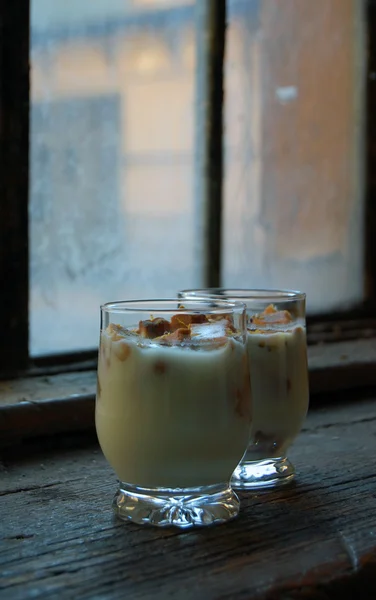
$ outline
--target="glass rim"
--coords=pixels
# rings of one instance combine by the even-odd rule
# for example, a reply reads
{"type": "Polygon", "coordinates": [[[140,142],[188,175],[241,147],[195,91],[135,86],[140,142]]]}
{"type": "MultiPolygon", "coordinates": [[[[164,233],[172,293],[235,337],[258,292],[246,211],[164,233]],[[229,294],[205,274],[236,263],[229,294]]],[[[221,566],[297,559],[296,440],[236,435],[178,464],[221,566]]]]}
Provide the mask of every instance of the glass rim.
{"type": "Polygon", "coordinates": [[[246,307],[245,303],[240,300],[233,301],[219,298],[212,298],[208,296],[197,296],[189,298],[159,298],[133,299],[109,302],[100,305],[101,312],[124,313],[137,312],[150,314],[151,312],[168,313],[178,311],[182,314],[196,312],[208,314],[212,313],[215,314],[228,313],[229,311],[236,312],[239,310],[245,311],[246,307]],[[162,306],[165,304],[177,304],[181,303],[185,299],[203,306],[190,309],[181,309],[177,306],[162,306]],[[162,305],[158,308],[158,304],[162,305]]]}
{"type": "Polygon", "coordinates": [[[302,301],[306,299],[306,293],[301,291],[286,289],[242,288],[232,288],[219,287],[215,288],[202,288],[181,290],[177,293],[185,294],[185,298],[191,297],[188,294],[192,294],[191,298],[199,297],[209,297],[221,299],[222,294],[230,297],[232,302],[234,298],[240,301],[244,300],[265,301],[275,301],[277,300],[287,302],[302,301]]]}

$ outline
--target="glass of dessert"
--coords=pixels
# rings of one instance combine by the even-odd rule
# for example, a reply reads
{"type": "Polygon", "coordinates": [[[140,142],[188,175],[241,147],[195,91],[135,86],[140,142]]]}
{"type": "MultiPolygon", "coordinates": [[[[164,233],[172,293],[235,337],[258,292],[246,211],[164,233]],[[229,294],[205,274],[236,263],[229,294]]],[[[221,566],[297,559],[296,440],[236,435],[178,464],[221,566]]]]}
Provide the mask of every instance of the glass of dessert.
{"type": "Polygon", "coordinates": [[[178,299],[126,301],[106,304],[101,307],[101,322],[96,409],[96,427],[100,445],[106,458],[116,473],[120,484],[113,502],[115,513],[122,519],[142,524],[187,527],[226,522],[238,515],[239,501],[229,483],[233,472],[248,447],[251,417],[250,383],[246,341],[245,307],[243,303],[206,299],[184,300],[184,304],[178,299]]]}
{"type": "Polygon", "coordinates": [[[236,489],[245,489],[273,487],[290,482],[294,477],[295,471],[294,467],[287,457],[287,451],[300,431],[308,410],[309,397],[305,321],[305,294],[300,292],[277,290],[251,290],[213,288],[202,290],[184,290],[178,294],[180,298],[204,297],[223,298],[233,301],[239,300],[245,303],[247,318],[247,342],[252,394],[252,414],[251,437],[248,449],[233,475],[231,482],[236,489]]]}

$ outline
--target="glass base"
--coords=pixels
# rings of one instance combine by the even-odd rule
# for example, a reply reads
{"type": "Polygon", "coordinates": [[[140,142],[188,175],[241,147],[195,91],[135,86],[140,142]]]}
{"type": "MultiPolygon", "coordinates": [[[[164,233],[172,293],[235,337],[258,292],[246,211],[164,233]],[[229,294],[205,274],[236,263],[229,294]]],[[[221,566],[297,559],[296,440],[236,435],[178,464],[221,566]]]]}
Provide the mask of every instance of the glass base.
{"type": "Polygon", "coordinates": [[[164,527],[172,526],[186,528],[224,523],[238,516],[240,504],[238,497],[228,484],[185,489],[172,489],[162,488],[150,489],[142,488],[121,482],[120,487],[113,500],[113,509],[119,519],[131,521],[135,523],[164,527]]]}
{"type": "Polygon", "coordinates": [[[239,464],[232,477],[231,484],[235,489],[257,489],[274,488],[291,482],[295,476],[295,469],[291,462],[285,457],[279,457],[279,458],[259,460],[260,461],[244,461],[239,464]]]}

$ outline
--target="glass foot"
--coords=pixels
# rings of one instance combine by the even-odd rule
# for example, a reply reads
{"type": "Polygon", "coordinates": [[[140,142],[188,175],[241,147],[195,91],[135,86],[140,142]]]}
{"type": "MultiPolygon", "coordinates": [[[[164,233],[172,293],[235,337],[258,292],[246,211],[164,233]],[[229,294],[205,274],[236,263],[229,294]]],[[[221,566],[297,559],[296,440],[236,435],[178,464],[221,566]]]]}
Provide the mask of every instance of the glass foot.
{"type": "Polygon", "coordinates": [[[136,523],[164,527],[171,526],[186,528],[224,523],[238,516],[240,503],[236,493],[228,486],[224,485],[185,489],[168,489],[164,488],[148,489],[121,483],[120,488],[113,499],[113,508],[117,516],[123,520],[128,520],[136,523]]]}
{"type": "Polygon", "coordinates": [[[240,463],[232,476],[231,485],[236,489],[261,489],[277,487],[291,482],[295,475],[295,469],[291,462],[285,457],[280,458],[268,459],[256,461],[245,461],[240,463]]]}

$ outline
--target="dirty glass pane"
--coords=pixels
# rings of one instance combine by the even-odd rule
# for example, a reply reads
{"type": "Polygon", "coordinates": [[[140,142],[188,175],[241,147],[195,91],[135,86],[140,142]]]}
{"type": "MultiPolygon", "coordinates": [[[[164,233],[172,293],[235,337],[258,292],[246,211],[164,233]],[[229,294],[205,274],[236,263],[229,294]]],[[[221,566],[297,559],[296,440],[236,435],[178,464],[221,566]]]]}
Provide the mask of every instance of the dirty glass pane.
{"type": "MultiPolygon", "coordinates": [[[[72,0],[32,0],[31,218],[31,354],[89,348],[97,343],[98,307],[101,302],[128,297],[171,294],[180,288],[200,285],[195,257],[194,178],[193,168],[195,51],[194,0],[98,0],[89,3],[72,0]]],[[[223,217],[223,284],[227,286],[296,288],[308,292],[308,312],[324,312],[349,307],[363,298],[363,168],[362,155],[364,66],[363,3],[352,0],[318,0],[314,2],[283,1],[283,11],[278,0],[229,0],[225,74],[225,201],[223,217]]]]}
{"type": "Polygon", "coordinates": [[[183,287],[198,285],[194,263],[193,174],[194,80],[195,50],[193,1],[141,0],[32,0],[31,56],[32,60],[30,242],[31,299],[30,303],[31,351],[33,355],[92,347],[97,344],[100,304],[107,301],[144,296],[166,296],[183,287]]]}
{"type": "Polygon", "coordinates": [[[319,313],[349,307],[363,298],[364,271],[363,266],[363,164],[362,157],[364,62],[365,54],[362,3],[355,0],[317,0],[313,2],[290,0],[238,0],[229,2],[229,19],[226,66],[226,122],[225,137],[226,161],[223,260],[223,283],[229,287],[279,287],[305,290],[308,295],[307,311],[319,313]]]}

